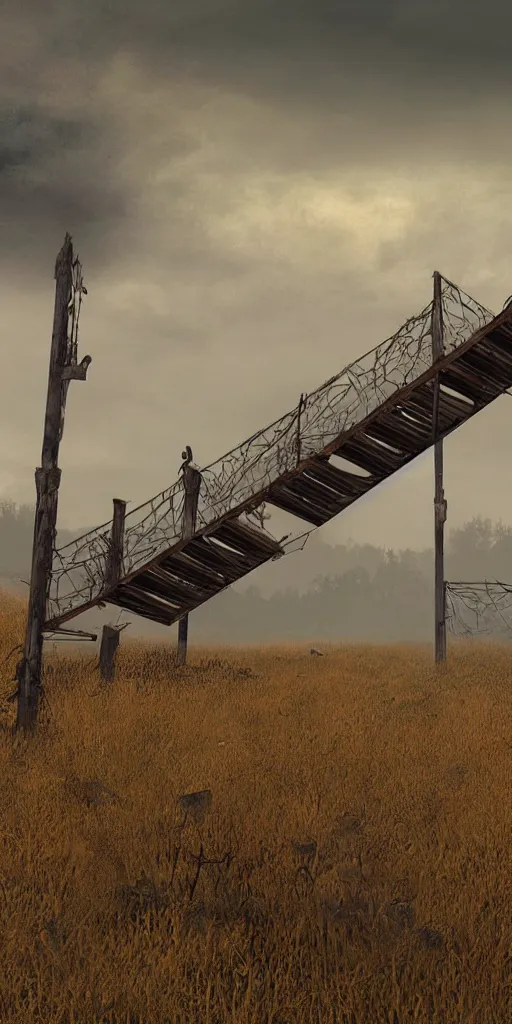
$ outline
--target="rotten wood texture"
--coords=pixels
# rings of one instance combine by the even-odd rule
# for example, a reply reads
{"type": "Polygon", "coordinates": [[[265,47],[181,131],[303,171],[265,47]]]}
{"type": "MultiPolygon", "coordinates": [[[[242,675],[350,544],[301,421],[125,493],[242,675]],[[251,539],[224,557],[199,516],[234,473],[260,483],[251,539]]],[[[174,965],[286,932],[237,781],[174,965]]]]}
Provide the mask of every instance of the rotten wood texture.
{"type": "MultiPolygon", "coordinates": [[[[201,473],[191,465],[193,458],[191,449],[188,445],[182,455],[184,461],[181,467],[184,481],[185,494],[182,533],[182,539],[186,541],[191,539],[195,534],[199,495],[201,483],[201,473]]],[[[179,665],[186,665],[188,645],[188,612],[178,621],[178,633],[177,660],[179,665]]]]}
{"type": "Polygon", "coordinates": [[[380,443],[376,440],[371,438],[362,428],[358,434],[354,433],[345,440],[340,439],[332,454],[346,459],[372,476],[376,480],[384,479],[405,464],[405,459],[403,453],[396,451],[392,446],[380,443]]]}
{"type": "Polygon", "coordinates": [[[205,592],[217,593],[219,585],[223,585],[224,579],[220,573],[212,571],[192,557],[188,549],[187,550],[163,559],[160,564],[159,569],[166,571],[170,571],[181,579],[189,580],[192,585],[205,592]]]}
{"type": "Polygon", "coordinates": [[[109,683],[113,682],[115,675],[115,660],[120,638],[120,629],[108,625],[103,626],[99,657],[99,667],[101,680],[105,683],[109,683]]]}
{"type": "MultiPolygon", "coordinates": [[[[53,323],[41,464],[35,473],[36,497],[30,589],[23,657],[17,668],[17,730],[32,731],[36,726],[41,688],[42,658],[47,603],[50,583],[57,521],[58,496],[61,474],[58,464],[59,447],[64,425],[64,414],[69,376],[65,377],[69,362],[69,344],[68,327],[73,288],[73,249],[71,236],[67,234],[56,261],[54,276],[56,282],[53,323]]],[[[84,381],[91,359],[88,355],[82,362],[84,381]]]]}
{"type": "Polygon", "coordinates": [[[115,588],[122,577],[124,544],[125,517],[126,515],[126,502],[120,499],[113,498],[113,516],[106,575],[106,582],[109,588],[115,588]]]}
{"type": "Polygon", "coordinates": [[[272,556],[280,551],[280,545],[272,537],[234,518],[225,521],[215,528],[214,535],[216,540],[247,557],[252,558],[258,558],[263,555],[272,556]]]}
{"type": "Polygon", "coordinates": [[[174,603],[180,607],[193,604],[197,598],[201,598],[204,592],[204,588],[198,587],[186,580],[180,579],[173,573],[158,567],[154,567],[137,577],[137,586],[148,592],[174,603]]]}
{"type": "MultiPolygon", "coordinates": [[[[444,525],[446,520],[447,504],[444,495],[443,468],[443,440],[438,438],[441,397],[440,382],[440,373],[437,371],[434,382],[434,395],[432,421],[432,439],[434,443],[434,468],[435,490],[434,500],[435,520],[434,538],[435,542],[435,660],[437,664],[446,660],[446,620],[444,566],[444,525]]],[[[434,367],[441,361],[444,353],[444,338],[442,296],[442,282],[440,272],[434,272],[434,288],[432,314],[432,358],[434,367]]]]}
{"type": "Polygon", "coordinates": [[[109,598],[110,603],[133,612],[141,616],[168,626],[177,621],[181,612],[181,607],[177,602],[167,601],[141,587],[136,579],[119,587],[109,598]]]}
{"type": "Polygon", "coordinates": [[[218,574],[228,585],[245,574],[246,563],[235,558],[233,552],[215,542],[215,537],[209,536],[195,537],[187,546],[187,551],[207,569],[218,574]]]}
{"type": "MultiPolygon", "coordinates": [[[[321,525],[434,444],[433,412],[435,381],[439,377],[436,439],[440,441],[512,385],[512,309],[508,309],[441,358],[436,367],[432,366],[416,379],[386,400],[363,420],[335,438],[321,453],[307,458],[275,482],[224,514],[214,523],[195,531],[192,540],[183,537],[166,551],[155,557],[143,567],[124,577],[114,592],[101,595],[102,599],[137,612],[150,619],[170,624],[281,552],[280,546],[261,533],[255,546],[242,540],[239,516],[265,501],[279,506],[316,525],[321,525]],[[191,598],[185,603],[183,596],[167,602],[149,594],[154,572],[161,581],[161,571],[170,573],[175,585],[186,585],[191,598]],[[331,456],[340,456],[349,465],[342,470],[328,461],[331,456]],[[137,586],[142,576],[145,580],[144,589],[137,586]]],[[[60,616],[54,623],[64,622],[97,603],[97,599],[60,616]]]]}
{"type": "Polygon", "coordinates": [[[129,583],[123,582],[109,597],[109,602],[129,609],[144,617],[170,625],[201,604],[280,552],[281,548],[275,541],[246,524],[235,521],[223,522],[217,525],[216,533],[201,537],[194,537],[187,545],[186,550],[166,555],[158,566],[153,565],[129,583]]]}

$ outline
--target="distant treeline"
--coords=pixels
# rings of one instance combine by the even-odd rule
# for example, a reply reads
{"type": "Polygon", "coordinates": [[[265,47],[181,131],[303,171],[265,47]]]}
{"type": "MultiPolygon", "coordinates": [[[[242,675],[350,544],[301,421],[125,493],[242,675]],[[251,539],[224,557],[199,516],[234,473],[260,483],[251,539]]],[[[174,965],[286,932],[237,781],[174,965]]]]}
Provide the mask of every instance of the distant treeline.
{"type": "MultiPolygon", "coordinates": [[[[329,549],[332,573],[317,578],[305,592],[299,593],[296,588],[278,591],[265,598],[254,585],[241,595],[230,589],[194,613],[194,632],[211,641],[234,636],[243,643],[277,640],[319,639],[376,642],[431,641],[433,628],[433,550],[406,550],[397,552],[367,545],[338,545],[329,549]]],[[[460,528],[450,532],[445,561],[446,579],[454,581],[496,580],[512,583],[512,528],[477,517],[460,528]]],[[[280,564],[286,578],[286,558],[280,564]]]]}
{"type": "MultiPolygon", "coordinates": [[[[266,594],[262,593],[255,573],[254,584],[244,589],[232,588],[219,595],[193,613],[192,637],[197,641],[223,643],[252,643],[287,640],[429,641],[432,635],[433,579],[433,551],[392,551],[369,545],[326,545],[318,533],[302,553],[290,555],[268,567],[271,577],[262,568],[259,572],[266,583],[266,594]],[[269,592],[269,579],[274,590],[269,592]]],[[[458,529],[449,531],[446,555],[446,577],[450,580],[497,580],[512,583],[512,528],[477,517],[458,529]]],[[[33,508],[6,502],[0,504],[0,579],[28,579],[33,525],[33,508]]],[[[73,534],[66,530],[59,533],[60,546],[80,534],[81,530],[73,534]]],[[[131,616],[133,633],[149,631],[147,626],[131,616]]]]}
{"type": "MultiPolygon", "coordinates": [[[[0,504],[0,578],[16,580],[21,577],[27,579],[30,571],[34,518],[34,508],[29,505],[17,505],[10,500],[2,500],[0,504]]],[[[81,534],[82,530],[74,532],[63,530],[58,533],[58,542],[61,547],[81,534]]]]}

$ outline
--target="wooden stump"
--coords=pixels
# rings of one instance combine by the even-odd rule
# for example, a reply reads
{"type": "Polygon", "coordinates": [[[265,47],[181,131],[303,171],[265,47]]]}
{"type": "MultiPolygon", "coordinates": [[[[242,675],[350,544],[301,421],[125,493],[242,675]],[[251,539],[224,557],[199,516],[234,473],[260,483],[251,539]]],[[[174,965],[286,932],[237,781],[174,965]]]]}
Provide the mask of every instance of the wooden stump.
{"type": "Polygon", "coordinates": [[[99,661],[100,676],[102,681],[106,683],[113,682],[115,675],[115,660],[120,638],[120,630],[108,625],[104,625],[102,632],[102,636],[100,648],[99,661]]]}

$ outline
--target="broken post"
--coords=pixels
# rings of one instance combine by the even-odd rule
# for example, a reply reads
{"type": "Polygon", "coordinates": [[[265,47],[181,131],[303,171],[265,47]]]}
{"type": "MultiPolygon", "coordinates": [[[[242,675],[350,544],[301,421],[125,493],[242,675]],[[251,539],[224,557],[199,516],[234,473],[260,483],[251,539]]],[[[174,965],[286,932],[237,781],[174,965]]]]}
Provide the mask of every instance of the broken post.
{"type": "Polygon", "coordinates": [[[103,625],[99,657],[100,679],[105,683],[110,683],[114,681],[115,673],[115,660],[120,638],[120,630],[109,625],[103,625]]]}
{"type": "MultiPolygon", "coordinates": [[[[435,520],[434,537],[435,549],[434,596],[435,606],[435,663],[445,662],[446,657],[446,618],[444,568],[444,528],[447,512],[447,503],[444,497],[443,466],[443,439],[438,439],[439,425],[440,377],[439,372],[435,375],[434,386],[433,417],[434,469],[435,491],[434,500],[435,520]]],[[[439,272],[433,272],[434,287],[431,328],[432,338],[432,359],[434,364],[444,356],[444,334],[442,296],[442,279],[439,272]]]]}
{"type": "MultiPolygon", "coordinates": [[[[199,494],[201,482],[201,474],[192,464],[192,449],[188,445],[182,455],[184,461],[181,466],[184,482],[184,503],[182,529],[182,538],[186,540],[192,538],[196,529],[196,524],[199,494]]],[[[185,665],[187,658],[188,636],[188,612],[178,621],[178,637],[177,660],[179,665],[185,665]]]]}
{"type": "MultiPolygon", "coordinates": [[[[113,498],[113,516],[108,556],[107,562],[105,583],[109,590],[114,590],[122,576],[123,566],[124,538],[126,507],[126,502],[120,499],[113,498]]],[[[115,659],[120,639],[120,630],[108,625],[103,626],[99,658],[100,677],[103,682],[108,683],[113,682],[115,675],[115,659]]]]}
{"type": "Polygon", "coordinates": [[[57,257],[54,276],[56,281],[53,324],[41,464],[35,474],[36,492],[31,575],[24,652],[16,671],[17,686],[17,709],[16,730],[32,731],[36,724],[41,684],[43,636],[52,571],[53,551],[56,533],[58,497],[61,474],[58,464],[59,446],[63,433],[66,398],[70,380],[85,380],[91,357],[87,355],[79,365],[76,359],[77,331],[81,294],[87,292],[82,284],[80,263],[74,259],[71,235],[66,234],[63,246],[57,257]],[[73,319],[69,331],[69,320],[72,313],[73,319]]]}
{"type": "Polygon", "coordinates": [[[120,499],[113,498],[113,516],[106,571],[106,584],[109,590],[115,589],[122,575],[124,547],[124,537],[126,506],[126,502],[120,499]]]}

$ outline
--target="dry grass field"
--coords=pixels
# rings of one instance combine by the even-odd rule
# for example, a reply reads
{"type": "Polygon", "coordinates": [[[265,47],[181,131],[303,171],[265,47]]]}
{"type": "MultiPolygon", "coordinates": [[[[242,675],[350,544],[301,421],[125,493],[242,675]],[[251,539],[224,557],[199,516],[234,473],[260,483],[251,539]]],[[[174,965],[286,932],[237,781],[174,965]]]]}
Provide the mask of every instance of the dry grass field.
{"type": "Polygon", "coordinates": [[[47,699],[38,736],[27,742],[9,731],[16,709],[4,699],[13,688],[14,659],[4,660],[22,635],[24,607],[3,596],[0,613],[1,702],[0,761],[0,1021],[37,1024],[389,1024],[506,1024],[512,1020],[512,655],[510,647],[459,646],[450,651],[448,669],[434,670],[430,650],[414,648],[323,648],[325,657],[311,657],[307,649],[191,651],[189,667],[178,672],[170,661],[169,648],[129,645],[123,633],[116,684],[102,692],[90,652],[48,654],[45,681],[47,699]],[[176,800],[181,794],[210,789],[213,801],[202,822],[184,817],[176,800]]]}

